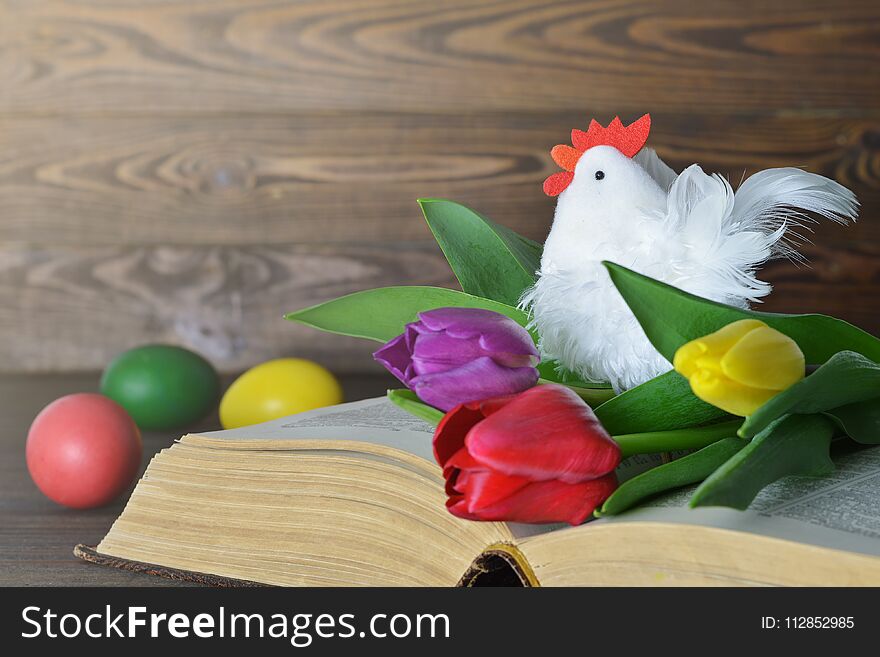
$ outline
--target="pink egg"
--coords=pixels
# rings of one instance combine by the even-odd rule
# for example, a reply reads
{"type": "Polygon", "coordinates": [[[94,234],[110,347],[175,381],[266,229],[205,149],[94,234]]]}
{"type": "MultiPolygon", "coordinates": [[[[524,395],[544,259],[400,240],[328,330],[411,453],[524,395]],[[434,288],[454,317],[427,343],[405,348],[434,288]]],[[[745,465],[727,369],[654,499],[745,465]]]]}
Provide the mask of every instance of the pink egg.
{"type": "Polygon", "coordinates": [[[83,509],[101,506],[111,501],[130,486],[139,469],[142,452],[142,445],[139,430],[131,418],[121,406],[107,397],[91,393],[78,393],[59,398],[44,408],[33,421],[28,434],[26,448],[26,459],[29,472],[37,487],[50,499],[67,507],[83,509]]]}

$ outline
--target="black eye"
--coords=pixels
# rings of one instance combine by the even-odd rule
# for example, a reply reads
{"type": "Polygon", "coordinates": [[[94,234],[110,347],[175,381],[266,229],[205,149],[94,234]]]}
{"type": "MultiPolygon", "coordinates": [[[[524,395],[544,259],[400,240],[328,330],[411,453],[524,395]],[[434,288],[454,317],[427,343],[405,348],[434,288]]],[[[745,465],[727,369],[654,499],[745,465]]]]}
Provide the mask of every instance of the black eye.
{"type": "Polygon", "coordinates": [[[605,175],[603,171],[599,170],[595,172],[595,178],[596,180],[600,180],[604,179],[605,175]]]}

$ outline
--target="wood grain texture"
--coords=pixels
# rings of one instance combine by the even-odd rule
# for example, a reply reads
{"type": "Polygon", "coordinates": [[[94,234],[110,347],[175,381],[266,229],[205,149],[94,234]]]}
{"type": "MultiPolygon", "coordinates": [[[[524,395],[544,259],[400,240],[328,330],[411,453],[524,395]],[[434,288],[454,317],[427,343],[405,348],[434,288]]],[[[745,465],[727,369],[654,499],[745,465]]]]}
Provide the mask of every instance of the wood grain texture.
{"type": "MultiPolygon", "coordinates": [[[[370,355],[376,343],[326,334],[282,320],[281,313],[362,289],[398,283],[456,286],[441,255],[431,245],[405,250],[333,246],[194,247],[167,246],[74,248],[44,247],[25,249],[15,244],[0,246],[0,371],[75,371],[99,369],[122,350],[145,343],[162,342],[185,345],[207,356],[223,371],[237,371],[272,357],[297,356],[312,358],[340,372],[377,371],[370,355]]],[[[770,263],[763,276],[777,288],[761,309],[783,312],[821,312],[840,317],[876,334],[880,333],[877,302],[880,285],[880,248],[870,244],[841,247],[813,246],[803,249],[811,260],[810,268],[786,262],[770,263]]]]}
{"type": "Polygon", "coordinates": [[[0,0],[0,372],[99,369],[121,348],[162,340],[197,348],[228,372],[278,354],[307,354],[343,371],[371,369],[370,344],[321,334],[280,320],[282,312],[358,289],[389,284],[453,284],[414,201],[420,196],[451,197],[534,239],[544,239],[554,207],[541,190],[542,179],[556,169],[548,150],[590,119],[653,113],[652,145],[679,170],[695,161],[738,182],[744,174],[772,166],[799,166],[835,178],[858,193],[863,216],[854,228],[821,223],[806,249],[812,268],[772,262],[764,274],[777,288],[764,306],[770,310],[827,312],[880,334],[880,65],[880,7],[873,1],[686,2],[391,0],[264,1],[251,0],[0,0]]]}
{"type": "Polygon", "coordinates": [[[401,251],[358,245],[328,247],[266,246],[255,247],[175,246],[24,247],[9,244],[0,246],[0,369],[15,371],[85,370],[102,368],[111,356],[126,348],[152,342],[180,343],[205,355],[224,371],[238,371],[265,359],[286,355],[312,358],[339,371],[378,371],[369,354],[377,347],[375,343],[329,335],[283,320],[282,314],[336,296],[397,281],[450,286],[453,282],[441,254],[415,248],[401,251]]]}
{"type": "Polygon", "coordinates": [[[580,109],[588,107],[605,112],[642,112],[648,98],[654,111],[698,108],[701,113],[834,111],[856,116],[877,115],[880,102],[880,20],[874,0],[838,2],[830,0],[663,1],[607,1],[510,0],[486,2],[460,0],[314,0],[297,2],[241,0],[8,0],[0,5],[0,28],[7,46],[0,51],[0,68],[6,80],[0,111],[29,113],[108,112],[256,112],[313,109],[438,111],[580,109]]]}
{"type": "MultiPolygon", "coordinates": [[[[554,144],[567,141],[572,127],[587,127],[590,111],[576,112],[438,115],[395,114],[263,116],[257,120],[238,117],[48,118],[0,118],[0,241],[76,244],[236,244],[358,242],[381,243],[431,239],[414,199],[425,196],[454,198],[535,239],[544,239],[555,203],[541,192],[542,179],[557,170],[548,153],[554,144]]],[[[856,190],[866,210],[880,207],[880,120],[753,116],[715,117],[654,113],[650,143],[678,170],[695,162],[738,183],[744,173],[775,166],[799,166],[834,178],[856,190]]],[[[829,234],[858,241],[880,235],[880,221],[866,221],[854,232],[829,234]]]]}

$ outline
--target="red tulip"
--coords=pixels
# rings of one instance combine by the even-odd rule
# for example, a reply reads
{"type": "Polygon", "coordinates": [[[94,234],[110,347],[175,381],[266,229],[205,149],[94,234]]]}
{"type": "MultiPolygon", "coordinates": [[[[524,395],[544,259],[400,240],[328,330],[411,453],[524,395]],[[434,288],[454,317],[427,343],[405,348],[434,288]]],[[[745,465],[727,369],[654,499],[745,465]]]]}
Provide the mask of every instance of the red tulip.
{"type": "Polygon", "coordinates": [[[473,520],[510,521],[534,523],[565,522],[575,525],[583,523],[617,486],[614,470],[620,461],[621,451],[585,402],[566,386],[545,383],[515,395],[461,404],[445,415],[434,433],[434,453],[446,479],[447,507],[455,516],[473,520]]]}

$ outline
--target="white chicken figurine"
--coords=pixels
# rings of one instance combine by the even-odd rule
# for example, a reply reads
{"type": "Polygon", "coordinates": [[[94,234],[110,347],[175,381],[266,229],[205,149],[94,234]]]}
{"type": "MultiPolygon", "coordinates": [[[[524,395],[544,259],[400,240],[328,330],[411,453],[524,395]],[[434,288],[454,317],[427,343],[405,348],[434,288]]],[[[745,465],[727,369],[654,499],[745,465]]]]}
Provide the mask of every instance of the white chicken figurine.
{"type": "Polygon", "coordinates": [[[772,287],[755,276],[760,265],[772,257],[800,258],[792,243],[793,231],[811,220],[806,211],[843,223],[857,216],[857,202],[853,193],[834,181],[792,167],[764,170],[746,179],[735,193],[727,180],[718,174],[708,175],[695,163],[678,175],[645,145],[651,127],[649,114],[625,127],[617,117],[605,128],[593,119],[587,131],[572,130],[572,146],[558,145],[551,152],[554,161],[565,170],[545,179],[544,192],[558,198],[553,224],[545,244],[537,283],[523,295],[521,306],[530,310],[541,340],[541,354],[589,381],[608,381],[618,393],[671,369],[671,364],[655,351],[600,262],[609,260],[702,297],[743,308],[768,294],[772,287]]]}

